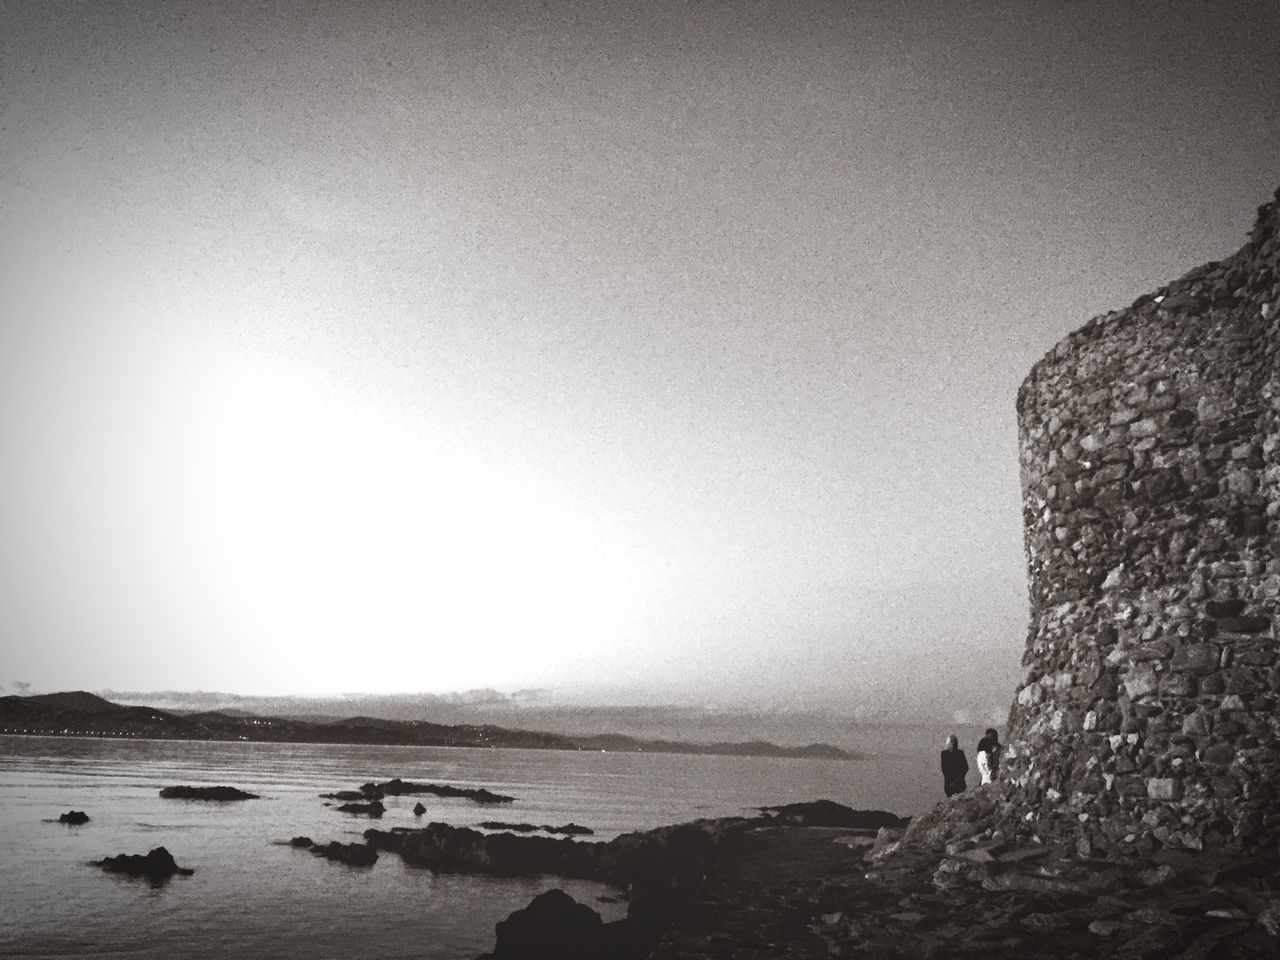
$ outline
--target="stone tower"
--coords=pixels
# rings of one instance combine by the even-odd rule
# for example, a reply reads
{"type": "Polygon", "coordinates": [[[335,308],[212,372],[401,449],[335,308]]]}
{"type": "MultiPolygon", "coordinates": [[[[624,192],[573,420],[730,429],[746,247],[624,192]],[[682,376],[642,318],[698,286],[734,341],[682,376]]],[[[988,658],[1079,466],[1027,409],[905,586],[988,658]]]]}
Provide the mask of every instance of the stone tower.
{"type": "Polygon", "coordinates": [[[1261,207],[1248,244],[1224,262],[1206,264],[1121,311],[1100,315],[1067,337],[1033,368],[1018,394],[1023,511],[1031,612],[1023,675],[1010,715],[1009,742],[1001,775],[1008,826],[1046,837],[1074,839],[1085,850],[1149,852],[1159,846],[1274,854],[1280,837],[1280,260],[1280,190],[1275,201],[1261,207]]]}

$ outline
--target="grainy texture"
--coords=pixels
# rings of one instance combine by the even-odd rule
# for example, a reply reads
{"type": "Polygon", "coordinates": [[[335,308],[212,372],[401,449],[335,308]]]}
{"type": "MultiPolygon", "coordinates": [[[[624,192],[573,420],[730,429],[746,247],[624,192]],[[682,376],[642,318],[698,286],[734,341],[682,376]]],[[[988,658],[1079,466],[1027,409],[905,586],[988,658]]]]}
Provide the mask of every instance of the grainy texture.
{"type": "Polygon", "coordinates": [[[1274,857],[1280,832],[1280,729],[1276,623],[1280,605],[1280,266],[1280,192],[1260,210],[1248,243],[1229,259],[1201,267],[1125,309],[1095,318],[1065,339],[1031,370],[1018,395],[1023,506],[1031,611],[1023,674],[1010,715],[1008,748],[1002,772],[1005,829],[1077,842],[1082,852],[1213,848],[1274,857]]]}

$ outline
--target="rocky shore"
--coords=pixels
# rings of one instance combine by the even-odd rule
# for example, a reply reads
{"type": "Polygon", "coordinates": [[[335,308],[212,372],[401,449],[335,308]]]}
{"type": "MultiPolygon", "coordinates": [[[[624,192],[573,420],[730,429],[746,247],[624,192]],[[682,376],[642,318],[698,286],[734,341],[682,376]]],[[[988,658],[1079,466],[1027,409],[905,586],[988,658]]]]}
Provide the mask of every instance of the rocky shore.
{"type": "MultiPolygon", "coordinates": [[[[597,851],[543,860],[552,873],[608,879],[629,890],[630,907],[626,921],[603,925],[588,905],[545,894],[498,926],[492,960],[553,955],[562,959],[649,956],[656,960],[836,958],[1052,957],[1181,958],[1272,958],[1280,948],[1280,879],[1275,862],[1171,850],[1110,860],[1083,855],[1072,846],[1011,841],[997,828],[999,797],[982,789],[947,801],[909,826],[824,826],[804,823],[805,806],[836,813],[837,805],[798,805],[789,816],[703,821],[620,838],[608,844],[577,844],[597,851]]],[[[473,839],[458,837],[451,868],[493,872],[509,861],[455,855],[473,839]]],[[[439,834],[425,849],[448,847],[439,834]]],[[[509,838],[526,843],[544,838],[509,838]]]]}

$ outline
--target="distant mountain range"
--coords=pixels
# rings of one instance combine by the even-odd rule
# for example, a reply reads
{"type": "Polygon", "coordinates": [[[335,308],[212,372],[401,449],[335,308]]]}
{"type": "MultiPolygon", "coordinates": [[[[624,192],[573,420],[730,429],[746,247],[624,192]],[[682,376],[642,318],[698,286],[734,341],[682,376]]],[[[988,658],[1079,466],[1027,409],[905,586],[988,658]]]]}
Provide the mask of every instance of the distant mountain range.
{"type": "Polygon", "coordinates": [[[23,696],[0,696],[0,734],[96,736],[118,738],[413,745],[726,755],[847,760],[862,759],[859,755],[822,742],[793,748],[763,741],[694,743],[663,739],[649,740],[618,734],[567,735],[474,724],[449,725],[416,720],[392,720],[361,716],[342,719],[262,716],[239,710],[189,712],[168,711],[148,706],[126,706],[84,691],[23,696]]]}

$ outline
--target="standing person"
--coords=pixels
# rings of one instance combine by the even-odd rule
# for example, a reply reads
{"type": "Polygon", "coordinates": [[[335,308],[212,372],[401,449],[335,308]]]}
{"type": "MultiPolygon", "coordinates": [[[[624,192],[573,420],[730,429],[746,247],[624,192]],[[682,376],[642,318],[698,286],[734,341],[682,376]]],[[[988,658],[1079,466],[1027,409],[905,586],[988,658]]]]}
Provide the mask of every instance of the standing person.
{"type": "Polygon", "coordinates": [[[1003,751],[1003,747],[999,740],[999,734],[997,730],[993,728],[987,728],[985,734],[990,743],[989,752],[989,761],[993,780],[996,776],[1001,762],[1003,751]]]}
{"type": "Polygon", "coordinates": [[[978,745],[977,760],[981,784],[985,785],[992,782],[995,778],[999,765],[1001,750],[997,731],[993,728],[988,728],[978,745]]]}
{"type": "Polygon", "coordinates": [[[966,791],[966,786],[965,780],[969,767],[967,760],[963,751],[959,749],[957,736],[953,734],[947,738],[946,747],[941,753],[941,769],[944,779],[944,790],[947,797],[966,791]]]}

